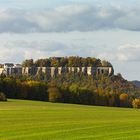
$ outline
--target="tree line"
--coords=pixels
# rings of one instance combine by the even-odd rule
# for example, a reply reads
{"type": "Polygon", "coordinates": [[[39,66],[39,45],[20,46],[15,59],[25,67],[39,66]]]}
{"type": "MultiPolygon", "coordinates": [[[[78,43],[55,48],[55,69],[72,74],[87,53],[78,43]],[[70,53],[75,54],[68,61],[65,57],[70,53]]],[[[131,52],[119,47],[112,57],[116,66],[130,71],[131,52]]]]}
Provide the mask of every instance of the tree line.
{"type": "Polygon", "coordinates": [[[95,66],[93,67],[98,66],[112,66],[110,62],[103,60],[105,61],[102,61],[99,59],[94,58],[90,57],[85,58],[77,56],[71,56],[69,57],[52,57],[44,59],[39,59],[35,61],[32,59],[30,59],[23,61],[22,66],[25,67],[34,67],[32,66],[41,67],[82,67],[95,66]]]}
{"type": "Polygon", "coordinates": [[[78,73],[67,73],[66,75],[60,76],[44,81],[40,80],[41,79],[36,80],[32,77],[22,77],[24,76],[18,77],[14,76],[8,77],[2,77],[1,75],[0,82],[0,92],[5,94],[7,98],[21,99],[36,100],[53,102],[70,103],[80,104],[91,105],[110,106],[119,107],[139,107],[140,105],[140,89],[136,87],[130,82],[129,82],[122,77],[121,74],[115,75],[111,77],[106,76],[102,75],[94,76],[86,76],[82,74],[78,73]]]}

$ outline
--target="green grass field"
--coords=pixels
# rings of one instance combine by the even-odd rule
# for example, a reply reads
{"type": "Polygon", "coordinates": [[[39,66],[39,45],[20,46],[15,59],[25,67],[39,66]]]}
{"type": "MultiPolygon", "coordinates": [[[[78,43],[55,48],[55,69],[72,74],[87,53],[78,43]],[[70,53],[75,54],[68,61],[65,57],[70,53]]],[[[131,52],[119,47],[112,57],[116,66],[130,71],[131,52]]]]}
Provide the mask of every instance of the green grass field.
{"type": "Polygon", "coordinates": [[[8,100],[8,102],[0,102],[0,140],[140,140],[140,110],[130,109],[117,108],[105,107],[100,107],[77,105],[49,103],[34,101],[12,100],[8,100]]]}

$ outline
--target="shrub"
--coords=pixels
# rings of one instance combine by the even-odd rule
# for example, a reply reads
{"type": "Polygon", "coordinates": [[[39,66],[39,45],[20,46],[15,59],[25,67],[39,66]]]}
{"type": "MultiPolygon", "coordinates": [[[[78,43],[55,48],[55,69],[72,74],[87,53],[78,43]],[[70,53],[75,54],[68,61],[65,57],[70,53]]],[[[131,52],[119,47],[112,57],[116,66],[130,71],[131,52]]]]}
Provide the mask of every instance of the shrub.
{"type": "Polygon", "coordinates": [[[134,99],[132,102],[133,109],[134,108],[140,108],[140,99],[134,99]]]}
{"type": "Polygon", "coordinates": [[[0,92],[0,101],[7,101],[7,99],[4,93],[2,92],[0,92]]]}

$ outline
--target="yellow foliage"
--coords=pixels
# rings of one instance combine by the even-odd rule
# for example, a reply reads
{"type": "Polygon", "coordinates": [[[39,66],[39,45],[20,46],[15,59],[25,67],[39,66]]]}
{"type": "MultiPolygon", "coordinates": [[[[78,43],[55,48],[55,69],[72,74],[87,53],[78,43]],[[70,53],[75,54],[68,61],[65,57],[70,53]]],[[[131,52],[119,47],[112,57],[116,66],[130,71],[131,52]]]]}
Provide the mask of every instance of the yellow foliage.
{"type": "Polygon", "coordinates": [[[125,101],[128,100],[128,94],[124,93],[119,96],[119,97],[121,101],[125,101]]]}
{"type": "Polygon", "coordinates": [[[140,108],[140,99],[134,99],[132,102],[133,109],[134,108],[140,108]]]}

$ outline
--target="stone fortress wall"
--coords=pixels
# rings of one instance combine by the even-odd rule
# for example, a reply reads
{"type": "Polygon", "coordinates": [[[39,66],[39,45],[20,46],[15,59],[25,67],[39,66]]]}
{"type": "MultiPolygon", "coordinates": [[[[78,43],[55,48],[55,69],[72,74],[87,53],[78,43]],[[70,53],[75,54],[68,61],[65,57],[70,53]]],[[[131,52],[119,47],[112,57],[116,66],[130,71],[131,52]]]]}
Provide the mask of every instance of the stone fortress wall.
{"type": "Polygon", "coordinates": [[[70,72],[77,73],[82,73],[86,75],[93,75],[93,76],[97,74],[105,74],[109,76],[112,76],[114,73],[113,67],[109,66],[111,67],[23,67],[20,65],[8,64],[4,64],[3,68],[0,68],[0,74],[5,74],[6,76],[13,75],[37,75],[43,73],[41,74],[45,74],[49,76],[54,77],[58,75],[62,75],[66,73],[72,73],[70,72]]]}

